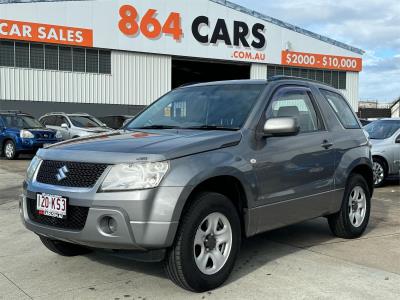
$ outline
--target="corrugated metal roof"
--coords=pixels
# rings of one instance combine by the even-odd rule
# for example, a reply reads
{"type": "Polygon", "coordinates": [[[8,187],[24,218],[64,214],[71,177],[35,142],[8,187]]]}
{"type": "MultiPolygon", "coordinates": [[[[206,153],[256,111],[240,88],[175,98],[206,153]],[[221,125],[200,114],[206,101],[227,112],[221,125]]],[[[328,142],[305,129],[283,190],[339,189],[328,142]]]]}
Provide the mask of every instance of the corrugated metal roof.
{"type": "MultiPolygon", "coordinates": [[[[360,49],[321,35],[315,33],[291,24],[271,17],[260,13],[255,11],[225,0],[208,0],[217,3],[238,11],[245,13],[265,21],[299,33],[322,41],[333,45],[362,55],[364,51],[360,49]]],[[[48,2],[71,1],[88,1],[86,0],[0,0],[0,4],[15,3],[41,2],[48,2]]],[[[92,0],[90,1],[96,1],[92,0]]]]}

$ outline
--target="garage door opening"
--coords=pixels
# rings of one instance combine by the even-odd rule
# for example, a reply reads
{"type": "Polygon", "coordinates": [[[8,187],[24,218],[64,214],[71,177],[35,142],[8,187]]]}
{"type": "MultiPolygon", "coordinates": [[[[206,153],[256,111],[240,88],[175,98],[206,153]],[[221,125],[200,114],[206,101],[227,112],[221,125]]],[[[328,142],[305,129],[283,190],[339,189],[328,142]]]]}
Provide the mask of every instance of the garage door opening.
{"type": "Polygon", "coordinates": [[[205,61],[190,60],[172,59],[172,88],[175,88],[185,84],[204,82],[225,80],[250,79],[250,64],[234,64],[205,61]]]}

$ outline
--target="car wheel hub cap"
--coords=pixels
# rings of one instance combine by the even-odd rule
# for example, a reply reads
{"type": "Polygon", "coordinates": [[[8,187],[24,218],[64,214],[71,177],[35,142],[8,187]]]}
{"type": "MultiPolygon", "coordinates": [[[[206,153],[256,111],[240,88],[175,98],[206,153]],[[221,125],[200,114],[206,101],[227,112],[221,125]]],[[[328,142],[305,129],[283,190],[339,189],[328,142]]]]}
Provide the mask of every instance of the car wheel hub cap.
{"type": "Polygon", "coordinates": [[[384,176],[384,172],[383,168],[380,163],[374,162],[373,165],[374,185],[378,184],[383,181],[384,176]]]}
{"type": "Polygon", "coordinates": [[[365,192],[363,188],[359,186],[355,186],[357,187],[354,187],[350,194],[349,199],[349,204],[348,202],[349,207],[348,212],[349,210],[349,217],[351,224],[355,227],[359,227],[363,222],[365,218],[366,212],[366,196],[365,192]]]}
{"type": "Polygon", "coordinates": [[[5,151],[6,152],[6,156],[8,157],[12,157],[14,150],[12,145],[11,144],[7,144],[5,151]]]}
{"type": "Polygon", "coordinates": [[[218,272],[226,263],[229,257],[232,245],[232,229],[229,221],[222,213],[211,213],[201,222],[196,232],[194,240],[194,258],[197,266],[202,273],[208,275],[212,275],[218,272]]]}

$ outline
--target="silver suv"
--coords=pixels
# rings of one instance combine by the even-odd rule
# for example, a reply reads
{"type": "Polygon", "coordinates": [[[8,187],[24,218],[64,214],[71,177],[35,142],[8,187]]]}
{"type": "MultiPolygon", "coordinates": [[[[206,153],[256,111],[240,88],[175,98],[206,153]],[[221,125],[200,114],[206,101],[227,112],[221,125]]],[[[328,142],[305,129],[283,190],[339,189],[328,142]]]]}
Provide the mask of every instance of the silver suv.
{"type": "Polygon", "coordinates": [[[400,118],[384,118],[370,123],[364,127],[368,134],[372,146],[374,181],[375,187],[379,187],[383,185],[387,177],[391,175],[400,175],[400,118]]]}
{"type": "Polygon", "coordinates": [[[110,131],[111,129],[107,127],[104,123],[92,116],[88,114],[84,113],[75,113],[71,114],[54,112],[43,115],[45,116],[40,117],[39,121],[48,128],[54,129],[58,131],[62,134],[63,140],[80,137],[92,135],[98,133],[102,133],[110,131]]]}
{"type": "Polygon", "coordinates": [[[85,253],[97,248],[108,249],[110,253],[133,255],[142,260],[164,260],[166,273],[178,285],[189,290],[199,292],[216,288],[226,280],[233,268],[243,238],[316,217],[326,217],[333,234],[343,238],[357,238],[364,232],[369,221],[371,196],[373,192],[373,176],[370,146],[355,115],[342,95],[331,87],[314,82],[290,78],[275,78],[268,81],[234,81],[200,84],[178,88],[162,97],[139,115],[120,131],[64,142],[39,151],[28,169],[21,203],[21,216],[26,227],[37,234],[48,249],[61,255],[70,256],[85,253]]]}

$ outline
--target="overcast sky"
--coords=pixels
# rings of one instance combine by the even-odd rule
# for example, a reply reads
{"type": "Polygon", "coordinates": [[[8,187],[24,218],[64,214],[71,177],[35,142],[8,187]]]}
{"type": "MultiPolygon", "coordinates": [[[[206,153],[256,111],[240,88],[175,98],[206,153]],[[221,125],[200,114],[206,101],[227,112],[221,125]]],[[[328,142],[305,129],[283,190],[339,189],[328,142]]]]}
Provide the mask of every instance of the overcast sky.
{"type": "Polygon", "coordinates": [[[391,102],[400,96],[400,0],[293,0],[279,1],[267,0],[263,1],[257,0],[231,0],[231,1],[270,16],[349,44],[362,49],[366,52],[363,58],[363,70],[360,75],[360,96],[361,100],[370,99],[379,100],[383,102],[391,102]]]}

